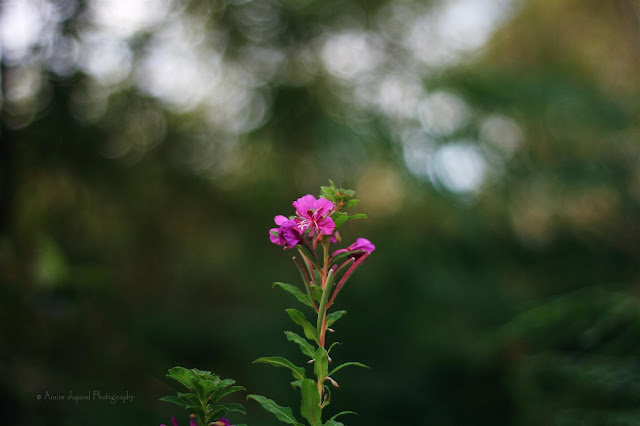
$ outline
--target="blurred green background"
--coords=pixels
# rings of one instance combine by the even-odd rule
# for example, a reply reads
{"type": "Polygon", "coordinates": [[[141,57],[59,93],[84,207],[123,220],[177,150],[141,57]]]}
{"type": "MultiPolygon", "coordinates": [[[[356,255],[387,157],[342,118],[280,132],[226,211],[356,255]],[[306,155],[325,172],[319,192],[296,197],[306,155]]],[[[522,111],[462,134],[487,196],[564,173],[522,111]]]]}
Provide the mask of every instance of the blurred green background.
{"type": "MultiPolygon", "coordinates": [[[[164,375],[174,364],[211,370],[285,406],[298,404],[286,371],[250,363],[262,355],[281,355],[304,362],[282,331],[294,328],[283,309],[295,305],[289,296],[271,288],[272,281],[299,282],[290,254],[269,243],[267,232],[276,214],[292,214],[291,201],[333,180],[340,186],[355,189],[369,220],[349,222],[342,235],[347,244],[363,235],[378,248],[341,293],[338,308],[350,311],[331,337],[346,342],[331,354],[339,361],[360,360],[373,370],[343,370],[329,412],[356,410],[348,425],[640,425],[640,138],[640,4],[635,0],[453,0],[449,1],[373,0],[4,0],[0,6],[2,100],[0,148],[0,394],[3,425],[159,425],[175,414],[186,425],[186,414],[157,399],[171,392],[164,375]],[[135,395],[131,404],[37,400],[37,395],[96,392],[135,395]]],[[[253,425],[276,425],[272,417],[251,400],[248,414],[232,420],[253,425]]]]}

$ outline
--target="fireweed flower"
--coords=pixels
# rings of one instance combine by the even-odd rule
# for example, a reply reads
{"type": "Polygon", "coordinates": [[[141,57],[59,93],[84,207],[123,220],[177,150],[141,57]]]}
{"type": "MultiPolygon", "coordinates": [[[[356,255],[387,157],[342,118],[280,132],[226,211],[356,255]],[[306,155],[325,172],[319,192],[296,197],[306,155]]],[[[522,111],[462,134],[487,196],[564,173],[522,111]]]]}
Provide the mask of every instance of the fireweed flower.
{"type": "MultiPolygon", "coordinates": [[[[171,420],[173,426],[178,426],[177,423],[175,416],[173,416],[172,415],[171,420]]],[[[166,426],[165,424],[161,424],[160,426],[166,426]]]]}
{"type": "Polygon", "coordinates": [[[340,249],[335,251],[332,256],[334,257],[337,255],[348,252],[354,252],[352,257],[357,259],[365,253],[371,253],[375,250],[375,246],[368,240],[364,238],[357,238],[356,242],[352,244],[345,249],[340,249]]]}
{"type": "Polygon", "coordinates": [[[211,426],[231,426],[229,420],[225,418],[220,418],[218,421],[211,423],[211,426]]]}
{"type": "Polygon", "coordinates": [[[301,233],[295,220],[288,220],[285,216],[279,215],[274,218],[274,221],[280,228],[270,228],[269,233],[271,242],[277,245],[284,246],[285,249],[290,249],[297,245],[301,240],[301,233]]]}
{"type": "Polygon", "coordinates": [[[335,224],[333,220],[330,216],[333,212],[335,208],[332,202],[323,198],[316,199],[313,195],[308,194],[293,202],[293,206],[296,210],[298,217],[294,219],[301,232],[310,229],[311,235],[315,235],[316,230],[325,235],[331,235],[335,229],[335,224]]]}
{"type": "MultiPolygon", "coordinates": [[[[194,415],[190,415],[190,426],[198,426],[196,421],[194,415]]],[[[225,420],[228,422],[226,423],[212,423],[217,426],[219,426],[217,425],[224,426],[230,426],[228,420],[224,419],[219,419],[221,420],[225,420]]],[[[175,416],[172,416],[171,420],[173,426],[178,426],[175,416]]],[[[160,426],[166,426],[165,424],[161,424],[160,426]]]]}

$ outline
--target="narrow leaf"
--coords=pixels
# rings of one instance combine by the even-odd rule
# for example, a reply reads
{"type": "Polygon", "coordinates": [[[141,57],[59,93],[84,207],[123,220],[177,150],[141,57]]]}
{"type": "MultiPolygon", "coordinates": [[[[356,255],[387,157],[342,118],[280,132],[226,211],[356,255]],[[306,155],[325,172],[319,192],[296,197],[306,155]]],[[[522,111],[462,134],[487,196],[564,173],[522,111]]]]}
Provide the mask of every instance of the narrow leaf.
{"type": "Polygon", "coordinates": [[[305,372],[304,368],[298,367],[291,362],[285,358],[281,357],[277,357],[262,357],[254,361],[254,363],[266,363],[278,367],[282,367],[289,368],[292,372],[294,378],[301,380],[305,378],[305,372]]]}
{"type": "Polygon", "coordinates": [[[243,405],[238,403],[228,403],[223,405],[227,408],[227,412],[238,412],[243,414],[247,414],[245,409],[243,405]]]}
{"type": "Polygon", "coordinates": [[[252,399],[258,402],[265,410],[270,412],[274,414],[278,420],[290,424],[298,426],[303,426],[298,422],[294,416],[291,408],[287,407],[283,407],[278,405],[274,401],[263,396],[251,394],[247,396],[247,399],[252,399]]]}
{"type": "Polygon", "coordinates": [[[341,311],[337,311],[333,312],[326,317],[327,325],[329,327],[347,313],[347,311],[345,310],[339,310],[341,311]]]}
{"type": "Polygon", "coordinates": [[[329,421],[335,421],[336,418],[342,415],[348,414],[352,414],[357,415],[357,413],[353,411],[343,411],[336,414],[329,419],[329,421]]]}
{"type": "Polygon", "coordinates": [[[329,353],[330,353],[333,347],[337,345],[341,345],[343,343],[341,342],[336,342],[332,343],[327,351],[329,353]]]}
{"type": "Polygon", "coordinates": [[[245,390],[245,388],[241,386],[233,386],[226,388],[217,390],[212,396],[211,394],[211,400],[214,402],[232,393],[239,391],[245,390]]]}
{"type": "Polygon", "coordinates": [[[307,320],[303,313],[298,310],[294,309],[287,309],[286,311],[294,322],[302,327],[306,338],[314,341],[319,345],[318,337],[316,328],[311,325],[307,320]]]}
{"type": "Polygon", "coordinates": [[[301,408],[301,415],[309,422],[310,426],[322,426],[320,402],[320,395],[318,394],[318,390],[314,381],[310,379],[306,379],[302,381],[301,388],[302,397],[301,408]]]}
{"type": "Polygon", "coordinates": [[[359,362],[347,362],[338,366],[329,373],[329,376],[331,376],[338,371],[343,368],[349,366],[354,366],[366,368],[371,368],[359,362]]]}
{"type": "Polygon", "coordinates": [[[185,406],[186,408],[187,403],[181,399],[175,396],[166,396],[159,399],[159,400],[173,403],[178,405],[184,408],[185,406]]]}
{"type": "Polygon", "coordinates": [[[326,422],[324,426],[346,426],[342,423],[334,420],[330,420],[326,422]]]}
{"type": "MultiPolygon", "coordinates": [[[[322,294],[322,290],[320,286],[317,285],[312,283],[311,286],[312,293],[315,300],[319,302],[321,298],[322,294]]],[[[321,281],[321,277],[318,276],[317,281],[321,281]]]]}
{"type": "Polygon", "coordinates": [[[307,342],[304,338],[293,332],[289,331],[285,331],[288,340],[298,344],[302,353],[310,358],[314,358],[314,351],[312,345],[307,342]]]}
{"type": "Polygon", "coordinates": [[[367,218],[369,217],[365,214],[361,213],[360,214],[356,214],[349,216],[349,219],[362,219],[367,218]]]}
{"type": "Polygon", "coordinates": [[[196,394],[192,393],[182,393],[178,392],[178,397],[182,399],[186,400],[190,403],[197,406],[200,402],[200,398],[196,394]]]}
{"type": "Polygon", "coordinates": [[[292,285],[286,283],[278,282],[274,282],[272,287],[279,287],[291,294],[295,297],[302,303],[310,307],[313,307],[308,295],[304,293],[298,288],[292,285]]]}
{"type": "Polygon", "coordinates": [[[217,405],[208,410],[207,415],[207,420],[212,418],[216,419],[225,416],[228,410],[226,406],[222,405],[217,405]]]}

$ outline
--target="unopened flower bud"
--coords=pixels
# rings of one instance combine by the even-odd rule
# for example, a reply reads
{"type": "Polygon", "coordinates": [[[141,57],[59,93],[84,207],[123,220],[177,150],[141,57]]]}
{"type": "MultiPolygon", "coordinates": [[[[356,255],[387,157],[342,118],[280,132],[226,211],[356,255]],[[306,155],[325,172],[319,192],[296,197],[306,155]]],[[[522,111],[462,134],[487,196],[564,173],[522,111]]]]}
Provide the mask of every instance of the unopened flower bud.
{"type": "Polygon", "coordinates": [[[325,380],[329,380],[334,387],[338,388],[340,387],[337,382],[333,379],[331,377],[327,376],[325,379],[325,380]]]}

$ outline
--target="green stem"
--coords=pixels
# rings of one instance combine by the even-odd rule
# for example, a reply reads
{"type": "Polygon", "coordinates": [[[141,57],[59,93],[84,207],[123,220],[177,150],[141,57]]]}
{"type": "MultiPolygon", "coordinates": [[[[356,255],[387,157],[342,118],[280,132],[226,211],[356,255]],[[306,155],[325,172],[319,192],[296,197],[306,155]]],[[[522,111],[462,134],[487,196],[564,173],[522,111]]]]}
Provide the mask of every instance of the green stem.
{"type": "Polygon", "coordinates": [[[319,343],[321,347],[325,347],[325,343],[326,319],[326,309],[330,293],[332,288],[333,282],[333,270],[329,270],[326,278],[325,285],[320,302],[318,310],[317,329],[318,334],[319,338],[319,343]]]}
{"type": "Polygon", "coordinates": [[[201,404],[204,418],[202,418],[199,420],[203,423],[202,424],[206,426],[207,424],[208,419],[207,410],[207,402],[202,400],[201,399],[201,404]]]}
{"type": "MultiPolygon", "coordinates": [[[[302,278],[308,295],[315,311],[318,312],[318,308],[315,301],[311,287],[311,280],[309,276],[303,267],[300,261],[294,256],[293,259],[299,271],[302,278]]],[[[301,255],[306,259],[302,253],[301,251],[301,255]]],[[[313,270],[310,271],[313,273],[313,270]]]]}
{"type": "MultiPolygon", "coordinates": [[[[326,323],[326,309],[329,297],[333,284],[333,270],[329,269],[326,277],[324,290],[323,291],[319,307],[317,322],[317,329],[319,346],[323,348],[325,347],[326,323]]],[[[324,377],[318,377],[317,383],[318,393],[322,403],[324,377]]]]}

